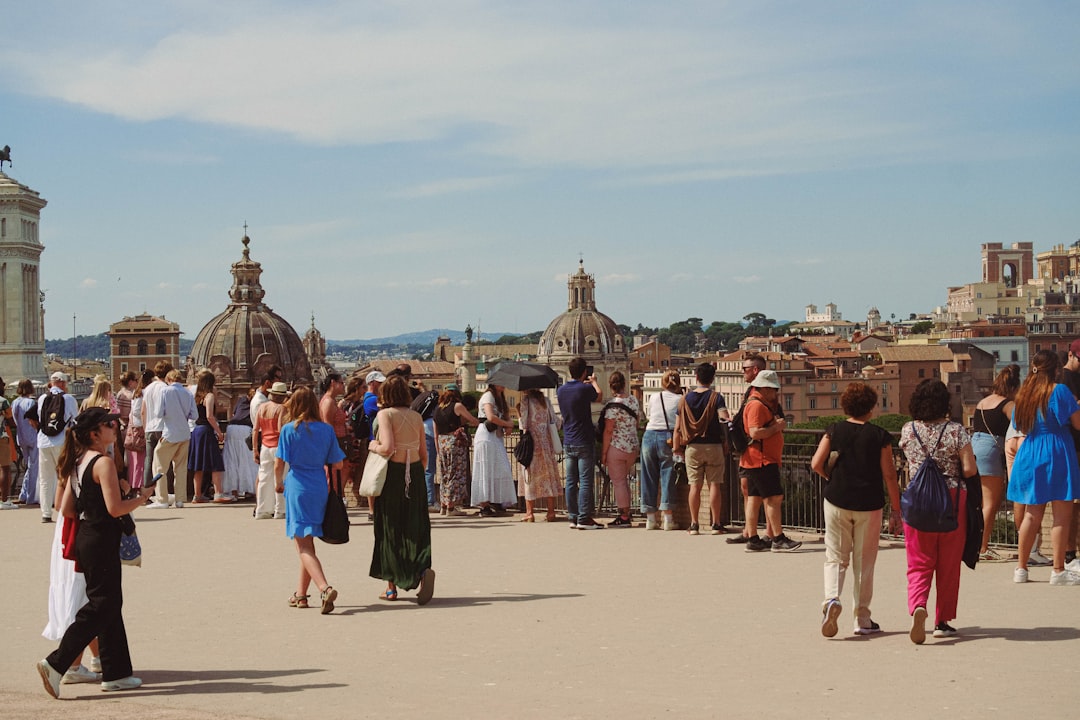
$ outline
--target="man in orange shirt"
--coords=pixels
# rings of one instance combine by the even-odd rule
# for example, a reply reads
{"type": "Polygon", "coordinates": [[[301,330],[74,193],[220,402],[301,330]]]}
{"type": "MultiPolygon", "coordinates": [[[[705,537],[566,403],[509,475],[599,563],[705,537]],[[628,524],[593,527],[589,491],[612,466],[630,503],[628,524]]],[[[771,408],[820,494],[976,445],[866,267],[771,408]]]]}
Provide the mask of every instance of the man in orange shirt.
{"type": "Polygon", "coordinates": [[[801,547],[801,542],[793,541],[782,533],[781,510],[783,494],[780,478],[781,455],[784,443],[783,432],[787,424],[779,408],[778,397],[781,384],[774,370],[760,370],[751,382],[751,391],[743,415],[745,429],[751,443],[740,459],[740,466],[747,479],[747,505],[746,522],[749,539],[745,545],[748,552],[772,551],[777,552],[791,552],[801,547]],[[765,507],[767,537],[763,539],[757,536],[757,517],[763,502],[765,507]]]}

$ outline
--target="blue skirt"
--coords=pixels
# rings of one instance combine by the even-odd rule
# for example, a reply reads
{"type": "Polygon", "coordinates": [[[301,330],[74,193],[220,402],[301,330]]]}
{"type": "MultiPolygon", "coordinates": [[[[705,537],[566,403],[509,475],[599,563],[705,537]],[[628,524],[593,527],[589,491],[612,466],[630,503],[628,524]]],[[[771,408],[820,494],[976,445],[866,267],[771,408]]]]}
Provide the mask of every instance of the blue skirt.
{"type": "Polygon", "coordinates": [[[223,456],[213,429],[208,425],[196,425],[190,439],[188,459],[188,470],[195,472],[225,472],[223,456]]]}

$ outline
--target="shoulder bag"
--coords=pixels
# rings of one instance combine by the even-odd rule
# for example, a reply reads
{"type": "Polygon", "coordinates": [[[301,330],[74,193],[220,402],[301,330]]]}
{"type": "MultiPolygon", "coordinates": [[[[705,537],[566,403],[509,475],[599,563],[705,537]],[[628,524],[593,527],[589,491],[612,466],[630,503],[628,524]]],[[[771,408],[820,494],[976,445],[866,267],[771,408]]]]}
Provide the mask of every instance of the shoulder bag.
{"type": "Polygon", "coordinates": [[[370,450],[366,460],[358,492],[362,497],[377,497],[381,495],[385,482],[389,462],[389,458],[370,450]]]}
{"type": "Polygon", "coordinates": [[[322,528],[322,535],[320,539],[329,544],[346,544],[349,540],[350,524],[346,508],[342,499],[336,492],[329,490],[322,528]]]}

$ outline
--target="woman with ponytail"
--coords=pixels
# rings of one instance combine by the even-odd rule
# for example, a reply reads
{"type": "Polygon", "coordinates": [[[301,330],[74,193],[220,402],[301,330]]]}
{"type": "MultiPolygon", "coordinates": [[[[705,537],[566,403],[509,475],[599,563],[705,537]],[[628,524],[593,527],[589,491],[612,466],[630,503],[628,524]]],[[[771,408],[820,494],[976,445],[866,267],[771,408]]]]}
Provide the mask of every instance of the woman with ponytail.
{"type": "Polygon", "coordinates": [[[1023,583],[1028,581],[1028,564],[1035,537],[1041,526],[1046,503],[1051,503],[1053,522],[1051,533],[1053,564],[1050,585],[1080,585],[1080,572],[1065,568],[1065,533],[1072,510],[1072,501],[1080,496],[1080,471],[1069,428],[1080,429],[1080,407],[1067,387],[1056,382],[1060,361],[1056,353],[1043,350],[1033,356],[1028,376],[1016,396],[1013,423],[1020,432],[1026,435],[1017,452],[1012,468],[1007,494],[1009,500],[1024,507],[1018,530],[1019,540],[1018,566],[1014,571],[1014,582],[1023,583]]]}
{"type": "Polygon", "coordinates": [[[141,686],[141,680],[132,676],[131,660],[121,611],[123,602],[119,548],[122,531],[119,518],[143,506],[154,488],[144,487],[133,497],[125,498],[126,482],[122,488],[113,460],[105,453],[108,446],[116,442],[118,414],[111,414],[106,408],[92,407],[78,414],[74,425],[66,430],[65,442],[58,461],[58,476],[69,478],[59,507],[64,518],[79,517],[80,521],[75,540],[75,553],[78,564],[85,577],[87,601],[63,635],[59,648],[36,665],[46,690],[53,698],[58,698],[62,674],[69,669],[94,637],[98,638],[102,671],[102,691],[130,690],[141,686]]]}

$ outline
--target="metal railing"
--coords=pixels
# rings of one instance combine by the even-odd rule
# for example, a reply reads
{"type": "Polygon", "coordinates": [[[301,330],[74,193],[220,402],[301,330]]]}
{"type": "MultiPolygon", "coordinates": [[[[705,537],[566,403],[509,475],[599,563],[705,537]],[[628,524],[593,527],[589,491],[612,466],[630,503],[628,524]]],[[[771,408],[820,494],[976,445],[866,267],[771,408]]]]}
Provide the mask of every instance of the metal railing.
{"type": "MultiPolygon", "coordinates": [[[[825,480],[810,469],[810,461],[824,432],[820,430],[786,430],[781,467],[781,481],[784,492],[782,519],[783,527],[802,532],[824,533],[823,493],[825,480]]],[[[741,525],[745,523],[744,505],[738,480],[738,458],[732,455],[728,460],[726,493],[723,523],[741,525]]],[[[990,536],[990,544],[999,547],[1017,547],[1016,529],[1012,519],[1011,505],[1003,499],[990,536]]],[[[613,513],[617,510],[611,484],[602,468],[597,468],[595,488],[597,512],[603,514],[613,513]]],[[[909,480],[908,464],[904,453],[894,444],[893,454],[901,491],[905,488],[909,480]]],[[[515,432],[506,436],[505,440],[516,484],[524,470],[512,456],[520,435],[515,432]]],[[[639,467],[635,465],[630,481],[631,508],[636,513],[640,505],[639,467]]],[[[557,507],[565,510],[565,499],[561,495],[557,500],[557,507]]],[[[559,461],[560,478],[564,478],[565,471],[560,454],[559,461]]],[[[883,519],[888,519],[889,500],[886,496],[886,512],[883,519]]],[[[763,513],[758,520],[759,527],[764,527],[763,513]]],[[[887,526],[883,520],[882,534],[887,536],[887,526]]],[[[894,440],[898,441],[899,433],[893,433],[894,440]]],[[[703,507],[707,509],[707,500],[703,498],[703,507]]]]}

